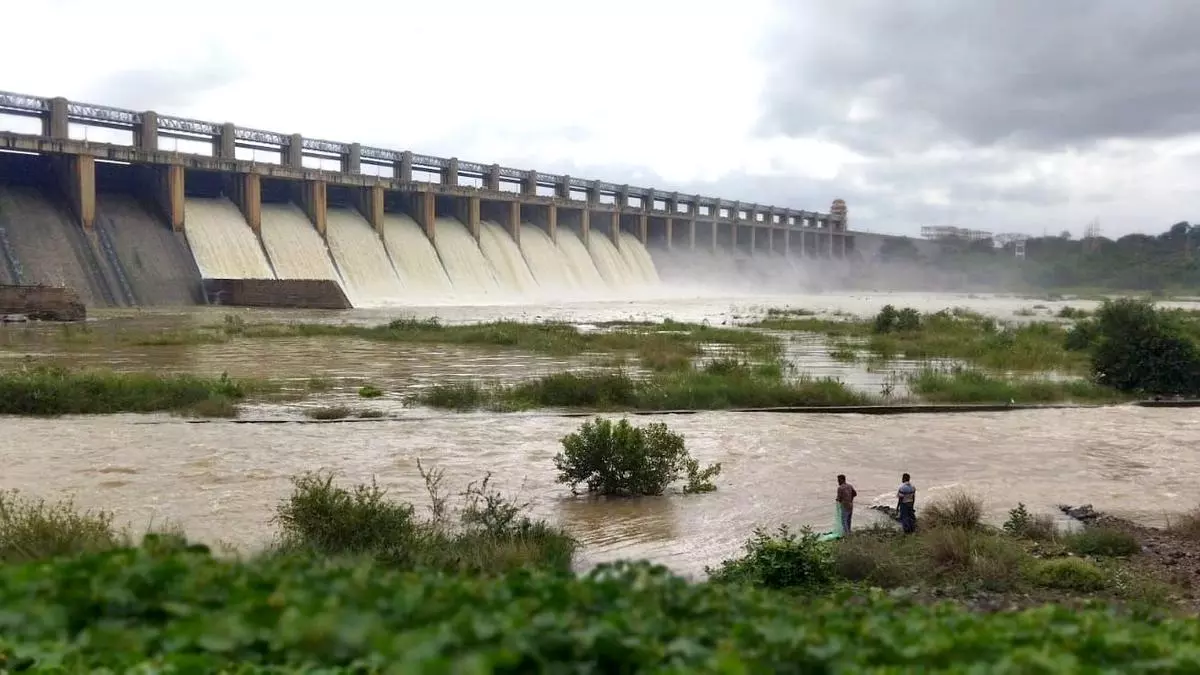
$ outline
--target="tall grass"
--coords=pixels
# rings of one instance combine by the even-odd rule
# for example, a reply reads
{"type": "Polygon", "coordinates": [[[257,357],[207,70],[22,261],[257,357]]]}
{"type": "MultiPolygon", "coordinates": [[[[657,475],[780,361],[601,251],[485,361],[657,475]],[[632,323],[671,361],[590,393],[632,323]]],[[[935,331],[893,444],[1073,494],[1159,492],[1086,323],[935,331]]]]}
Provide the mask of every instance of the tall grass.
{"type": "Polygon", "coordinates": [[[27,497],[14,490],[0,493],[0,562],[5,563],[43,559],[64,555],[104,550],[120,546],[124,540],[113,524],[113,514],[103,511],[79,511],[72,500],[48,503],[44,500],[27,497]]]}
{"type": "Polygon", "coordinates": [[[454,513],[442,485],[442,471],[426,471],[418,464],[429,494],[428,517],[419,517],[413,504],[392,501],[374,481],[349,488],[335,484],[331,474],[318,472],[295,477],[293,493],[278,505],[275,520],[280,529],[279,552],[305,552],[328,556],[369,556],[387,565],[404,569],[431,568],[479,573],[496,573],[525,566],[569,571],[577,542],[563,531],[543,521],[534,521],[527,516],[527,506],[490,489],[488,477],[469,485],[461,495],[462,504],[454,513]]]}
{"type": "Polygon", "coordinates": [[[560,408],[604,411],[619,410],[714,410],[736,408],[863,405],[870,399],[835,380],[802,378],[786,380],[778,363],[752,364],[731,359],[717,359],[699,368],[655,373],[645,378],[635,378],[625,371],[593,371],[557,373],[510,385],[490,385],[476,383],[435,385],[409,398],[410,402],[434,407],[461,410],[485,409],[498,410],[523,410],[539,408],[560,408]]]}
{"type": "Polygon", "coordinates": [[[227,377],[213,378],[188,375],[163,375],[148,373],[122,373],[103,371],[81,371],[53,366],[35,364],[0,373],[0,414],[23,415],[104,414],[108,413],[172,411],[222,415],[231,414],[233,403],[241,400],[251,393],[270,391],[270,383],[247,380],[234,380],[227,377]]]}
{"type": "Polygon", "coordinates": [[[1113,402],[1127,399],[1118,392],[1082,379],[1056,380],[1045,378],[1005,378],[992,375],[979,370],[958,368],[947,370],[926,368],[907,377],[909,390],[926,401],[939,403],[1047,403],[1068,401],[1081,402],[1113,402]]]}

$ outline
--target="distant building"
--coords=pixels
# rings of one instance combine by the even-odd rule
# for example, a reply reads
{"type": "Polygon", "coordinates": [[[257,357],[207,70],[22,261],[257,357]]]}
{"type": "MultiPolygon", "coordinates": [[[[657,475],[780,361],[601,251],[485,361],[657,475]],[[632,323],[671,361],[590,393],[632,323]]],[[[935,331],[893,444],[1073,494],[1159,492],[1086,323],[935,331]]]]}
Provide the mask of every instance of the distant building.
{"type": "Polygon", "coordinates": [[[925,226],[921,228],[921,234],[922,238],[934,240],[956,239],[972,241],[981,241],[993,239],[993,233],[988,231],[979,230],[964,228],[953,226],[925,226]]]}

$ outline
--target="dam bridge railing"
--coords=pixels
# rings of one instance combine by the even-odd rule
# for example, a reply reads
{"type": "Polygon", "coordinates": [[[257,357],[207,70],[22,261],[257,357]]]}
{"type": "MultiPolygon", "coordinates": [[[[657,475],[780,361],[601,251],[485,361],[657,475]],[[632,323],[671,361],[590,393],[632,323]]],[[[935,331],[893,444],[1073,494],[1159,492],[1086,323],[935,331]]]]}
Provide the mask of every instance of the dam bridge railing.
{"type": "Polygon", "coordinates": [[[262,179],[301,182],[299,201],[323,233],[327,188],[356,190],[358,207],[374,226],[381,222],[389,191],[405,194],[412,214],[432,239],[438,210],[449,210],[478,237],[478,220],[495,214],[517,237],[521,218],[536,220],[553,235],[560,219],[580,230],[585,242],[593,221],[607,220],[615,244],[622,229],[635,235],[645,244],[697,248],[697,228],[702,229],[699,246],[710,236],[712,247],[843,258],[853,247],[853,232],[848,230],[844,213],[826,213],[666,191],[449,158],[277,132],[67,100],[0,91],[0,116],[34,118],[41,124],[30,132],[0,131],[0,151],[59,156],[67,159],[61,172],[81,224],[90,230],[94,217],[95,161],[154,166],[161,174],[159,200],[173,228],[183,230],[184,171],[206,171],[236,176],[231,192],[254,229],[259,228],[262,179]],[[87,128],[114,130],[112,142],[87,141],[87,128]]]}

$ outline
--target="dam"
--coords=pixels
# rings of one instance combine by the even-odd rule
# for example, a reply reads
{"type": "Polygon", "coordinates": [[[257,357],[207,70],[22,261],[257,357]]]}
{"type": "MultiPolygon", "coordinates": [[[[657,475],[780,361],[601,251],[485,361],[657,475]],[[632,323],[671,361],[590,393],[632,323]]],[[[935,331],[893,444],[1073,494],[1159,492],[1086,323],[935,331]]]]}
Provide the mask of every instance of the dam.
{"type": "Polygon", "coordinates": [[[854,261],[856,233],[848,231],[845,204],[837,199],[826,213],[645,188],[289,134],[53,98],[0,92],[0,284],[61,286],[74,290],[88,307],[180,306],[224,301],[212,288],[236,288],[268,305],[276,287],[303,307],[303,288],[324,289],[319,306],[375,307],[392,305],[489,303],[525,299],[620,299],[700,278],[710,281],[719,270],[764,278],[854,261]]]}

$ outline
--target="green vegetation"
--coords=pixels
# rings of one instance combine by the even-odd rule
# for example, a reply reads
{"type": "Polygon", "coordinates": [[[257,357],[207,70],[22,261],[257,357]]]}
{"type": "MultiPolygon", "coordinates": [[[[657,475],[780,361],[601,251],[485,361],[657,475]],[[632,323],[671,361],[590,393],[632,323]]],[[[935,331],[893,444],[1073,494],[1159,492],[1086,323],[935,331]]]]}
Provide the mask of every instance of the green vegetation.
{"type": "Polygon", "coordinates": [[[418,465],[430,496],[430,518],[417,518],[413,505],[391,501],[375,482],[350,489],[334,484],[332,474],[312,473],[293,478],[294,492],[278,506],[276,520],[280,528],[279,551],[316,553],[321,556],[366,556],[392,568],[449,570],[491,574],[527,566],[568,571],[577,543],[562,530],[526,516],[527,504],[517,503],[489,487],[490,476],[467,486],[456,519],[442,487],[443,471],[427,471],[418,465]]]}
{"type": "Polygon", "coordinates": [[[372,385],[364,385],[358,389],[358,395],[362,398],[375,398],[382,397],[384,394],[383,390],[372,385]]]}
{"type": "Polygon", "coordinates": [[[1194,667],[1200,624],[1192,620],[1118,615],[1101,608],[1047,607],[1029,611],[980,615],[950,606],[924,606],[876,593],[845,593],[801,603],[786,595],[730,584],[690,583],[657,566],[623,563],[604,565],[581,577],[538,571],[483,577],[388,570],[364,561],[323,562],[291,556],[244,561],[215,559],[205,548],[147,540],[145,547],[0,568],[0,659],[10,671],[55,669],[70,672],[648,672],[1006,672],[1041,673],[1072,671],[1175,672],[1194,667]]]}
{"type": "Polygon", "coordinates": [[[31,364],[0,372],[0,415],[37,415],[94,414],[168,411],[195,415],[230,416],[235,413],[234,404],[252,394],[273,391],[277,388],[265,382],[231,379],[226,376],[210,378],[187,375],[163,375],[143,373],[119,373],[104,371],[78,371],[55,366],[31,364]]]}
{"type": "Polygon", "coordinates": [[[569,484],[574,493],[580,484],[585,484],[587,492],[607,496],[643,496],[660,495],[673,483],[686,476],[683,493],[711,492],[717,488],[712,481],[721,471],[719,463],[702,468],[686,449],[684,438],[660,422],[636,428],[625,419],[615,422],[600,417],[583,424],[580,429],[561,439],[563,449],[554,459],[559,483],[569,484]]]}
{"type": "Polygon", "coordinates": [[[463,411],[478,409],[509,411],[543,408],[583,409],[592,411],[717,409],[775,407],[864,405],[870,402],[869,397],[853,390],[837,380],[801,378],[786,379],[779,361],[755,365],[725,357],[688,370],[654,373],[644,378],[635,378],[623,370],[556,373],[516,384],[504,385],[472,382],[435,385],[409,397],[409,403],[463,411]]]}
{"type": "Polygon", "coordinates": [[[706,572],[713,582],[744,584],[774,589],[818,589],[829,586],[835,580],[835,559],[830,547],[817,539],[810,529],[804,529],[798,534],[791,532],[787,526],[780,526],[774,535],[756,527],[752,536],[744,545],[745,555],[739,558],[727,559],[716,569],[706,568],[706,572]]]}
{"type": "Polygon", "coordinates": [[[907,376],[908,386],[911,392],[932,403],[1007,403],[1026,404],[1049,403],[1068,401],[1082,403],[1108,403],[1126,400],[1126,396],[1112,389],[1096,385],[1085,379],[1056,380],[1043,377],[1000,378],[983,371],[956,367],[946,370],[927,368],[907,376]]]}
{"type": "Polygon", "coordinates": [[[1185,319],[1186,313],[1159,310],[1151,302],[1132,299],[1120,299],[1105,302],[1092,318],[1078,322],[1063,343],[1071,349],[1089,355],[1094,381],[1121,391],[1139,394],[1200,395],[1200,348],[1197,344],[1195,321],[1185,319]]]}

